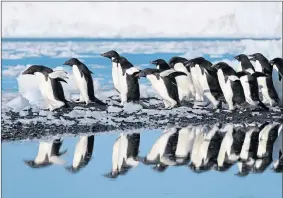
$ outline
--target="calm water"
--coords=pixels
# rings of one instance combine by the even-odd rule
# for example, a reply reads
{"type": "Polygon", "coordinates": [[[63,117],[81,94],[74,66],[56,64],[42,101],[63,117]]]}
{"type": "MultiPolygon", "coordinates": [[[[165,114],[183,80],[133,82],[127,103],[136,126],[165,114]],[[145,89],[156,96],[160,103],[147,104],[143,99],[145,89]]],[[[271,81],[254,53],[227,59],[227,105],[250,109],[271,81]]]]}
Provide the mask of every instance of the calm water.
{"type": "MultiPolygon", "coordinates": [[[[187,164],[182,166],[170,166],[163,172],[158,172],[153,170],[150,165],[145,165],[141,163],[136,167],[132,168],[127,174],[121,175],[115,179],[106,178],[103,175],[110,172],[112,165],[112,151],[114,143],[120,133],[113,133],[95,134],[92,157],[89,163],[77,173],[68,172],[65,167],[69,166],[72,164],[76,143],[77,145],[80,137],[69,137],[63,138],[63,143],[61,147],[61,151],[67,149],[67,153],[60,157],[67,162],[63,165],[53,165],[42,168],[31,168],[24,163],[24,160],[34,160],[37,154],[39,142],[33,141],[2,143],[2,189],[3,197],[7,198],[18,197],[70,197],[114,197],[176,197],[189,196],[194,198],[205,197],[215,197],[220,198],[233,197],[271,197],[276,198],[282,197],[282,174],[271,171],[269,166],[263,173],[251,173],[245,177],[239,177],[235,175],[238,171],[238,167],[235,163],[227,172],[220,172],[213,170],[201,173],[195,173],[189,168],[187,164]]],[[[150,131],[145,129],[140,135],[139,156],[146,156],[149,152],[156,141],[162,134],[161,130],[150,131]]]]}

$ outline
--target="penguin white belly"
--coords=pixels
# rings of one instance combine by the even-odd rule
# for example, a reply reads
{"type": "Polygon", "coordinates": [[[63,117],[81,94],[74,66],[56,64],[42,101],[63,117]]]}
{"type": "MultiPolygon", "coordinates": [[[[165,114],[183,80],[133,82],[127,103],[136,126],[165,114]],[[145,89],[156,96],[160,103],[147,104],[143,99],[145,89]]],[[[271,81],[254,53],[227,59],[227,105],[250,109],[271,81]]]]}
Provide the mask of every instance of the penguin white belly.
{"type": "Polygon", "coordinates": [[[233,91],[232,89],[230,80],[228,78],[227,82],[225,82],[225,78],[223,73],[221,69],[219,69],[217,73],[218,78],[221,89],[223,93],[225,99],[228,104],[229,108],[229,110],[233,110],[234,109],[233,102],[233,91]]]}
{"type": "Polygon", "coordinates": [[[39,146],[38,153],[34,161],[37,164],[43,163],[46,157],[46,154],[49,158],[51,151],[51,147],[50,143],[44,142],[40,142],[39,146]]]}
{"type": "Polygon", "coordinates": [[[279,77],[278,69],[276,65],[274,65],[272,72],[272,77],[274,86],[279,98],[281,102],[282,105],[283,103],[282,99],[283,97],[283,87],[282,82],[283,84],[283,79],[282,77],[280,82],[279,77]]]}
{"type": "Polygon", "coordinates": [[[119,153],[119,148],[121,139],[120,135],[115,142],[113,147],[112,158],[112,172],[114,172],[118,171],[118,167],[119,153]]]}
{"type": "Polygon", "coordinates": [[[113,62],[112,63],[112,77],[114,86],[117,91],[120,92],[119,81],[118,76],[119,78],[118,73],[118,67],[120,67],[117,63],[113,62]]]}
{"type": "Polygon", "coordinates": [[[191,135],[189,129],[187,128],[182,128],[181,130],[180,128],[178,139],[176,151],[175,153],[176,157],[180,157],[184,158],[188,156],[189,153],[192,146],[192,143],[190,135],[191,135]]]}
{"type": "Polygon", "coordinates": [[[251,95],[250,86],[248,82],[248,76],[246,75],[247,76],[242,76],[240,79],[244,92],[246,100],[246,102],[247,102],[252,105],[256,105],[254,101],[252,100],[251,95]]]}
{"type": "MultiPolygon", "coordinates": [[[[263,103],[267,103],[267,102],[271,103],[272,101],[272,100],[269,95],[268,90],[267,84],[266,82],[266,78],[264,77],[258,77],[257,80],[259,87],[259,91],[262,93],[263,97],[263,103]]],[[[255,67],[255,71],[260,72],[264,73],[263,72],[263,70],[259,61],[257,59],[256,62],[254,69],[255,67]]]]}
{"type": "Polygon", "coordinates": [[[191,159],[192,163],[196,166],[194,167],[200,167],[202,162],[202,158],[201,151],[202,144],[204,140],[204,135],[202,129],[201,129],[197,135],[196,135],[193,146],[191,155],[191,159]]]}
{"type": "Polygon", "coordinates": [[[178,89],[179,99],[180,101],[184,99],[186,97],[190,97],[190,88],[188,78],[188,76],[178,76],[174,79],[176,79],[178,89]]]}
{"type": "Polygon", "coordinates": [[[187,74],[188,88],[189,86],[190,97],[195,97],[195,88],[193,83],[192,76],[190,72],[189,73],[187,69],[182,63],[178,63],[174,65],[174,69],[177,71],[183,72],[187,74]]]}
{"type": "Polygon", "coordinates": [[[167,87],[166,87],[164,82],[162,78],[157,79],[156,76],[152,75],[148,75],[147,77],[150,81],[153,87],[160,96],[163,99],[169,102],[174,101],[169,95],[168,92],[167,87]]]}
{"type": "Polygon", "coordinates": [[[77,66],[78,65],[73,65],[73,67],[72,68],[76,83],[77,86],[83,99],[86,103],[89,103],[89,99],[88,92],[87,83],[84,76],[85,75],[81,76],[81,74],[77,66]]]}
{"type": "Polygon", "coordinates": [[[118,170],[121,171],[123,167],[124,164],[123,163],[125,162],[127,158],[127,154],[128,142],[126,134],[122,133],[120,136],[121,141],[120,139],[119,150],[118,166],[118,170]]]}
{"type": "Polygon", "coordinates": [[[283,153],[283,147],[282,138],[283,126],[281,123],[281,127],[280,125],[278,132],[278,136],[273,146],[272,158],[275,165],[279,163],[280,154],[279,154],[280,152],[283,153]]]}
{"type": "Polygon", "coordinates": [[[266,153],[267,152],[266,148],[267,150],[267,145],[269,133],[270,131],[274,126],[273,124],[270,124],[266,126],[260,131],[259,136],[259,142],[258,146],[257,155],[259,158],[263,157],[266,153]]]}
{"type": "Polygon", "coordinates": [[[202,100],[202,93],[200,87],[200,85],[198,77],[197,71],[195,67],[192,67],[191,69],[191,73],[193,84],[195,88],[196,94],[195,93],[196,97],[196,100],[202,100]]]}
{"type": "Polygon", "coordinates": [[[166,132],[161,135],[162,136],[158,138],[158,139],[153,146],[151,150],[147,156],[147,160],[152,161],[156,159],[159,154],[161,157],[164,153],[169,137],[174,133],[175,133],[174,131],[172,132],[168,131],[170,132],[166,132]]]}
{"type": "Polygon", "coordinates": [[[83,136],[81,137],[80,137],[79,141],[76,146],[74,153],[74,156],[72,165],[75,169],[76,168],[80,165],[81,159],[84,159],[87,152],[88,137],[87,136],[83,136]]]}
{"type": "Polygon", "coordinates": [[[221,144],[219,153],[217,158],[217,162],[218,166],[222,167],[226,159],[225,158],[227,154],[228,158],[229,158],[230,153],[233,142],[232,133],[231,131],[227,131],[224,138],[223,139],[221,144]]]}
{"type": "Polygon", "coordinates": [[[242,148],[240,154],[240,158],[243,160],[248,160],[249,154],[249,150],[251,142],[251,136],[253,132],[253,129],[249,130],[247,133],[246,131],[245,137],[242,148]]]}
{"type": "Polygon", "coordinates": [[[121,102],[123,105],[126,101],[127,103],[128,84],[127,86],[127,73],[126,73],[123,75],[122,73],[119,79],[120,93],[121,102]]]}

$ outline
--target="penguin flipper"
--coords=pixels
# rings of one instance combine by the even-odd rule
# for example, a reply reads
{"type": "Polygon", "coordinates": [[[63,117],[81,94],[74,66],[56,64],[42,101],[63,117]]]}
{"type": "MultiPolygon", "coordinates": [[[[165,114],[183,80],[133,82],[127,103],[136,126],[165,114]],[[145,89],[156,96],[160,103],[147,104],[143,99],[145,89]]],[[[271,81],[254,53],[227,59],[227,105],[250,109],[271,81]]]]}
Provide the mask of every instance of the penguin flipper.
{"type": "Polygon", "coordinates": [[[48,74],[49,77],[55,79],[59,79],[57,78],[62,79],[68,79],[67,74],[68,73],[63,70],[55,70],[57,71],[53,71],[53,72],[48,74]]]}
{"type": "Polygon", "coordinates": [[[255,72],[251,75],[257,78],[260,77],[269,77],[267,75],[261,72],[255,72]]]}

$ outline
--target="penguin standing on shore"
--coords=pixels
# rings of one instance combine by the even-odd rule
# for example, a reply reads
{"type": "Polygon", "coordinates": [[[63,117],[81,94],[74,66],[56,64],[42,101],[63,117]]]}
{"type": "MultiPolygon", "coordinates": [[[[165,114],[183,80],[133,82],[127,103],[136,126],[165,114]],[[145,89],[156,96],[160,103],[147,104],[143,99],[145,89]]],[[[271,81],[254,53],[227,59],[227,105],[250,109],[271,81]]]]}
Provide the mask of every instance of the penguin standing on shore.
{"type": "Polygon", "coordinates": [[[146,77],[151,83],[153,87],[163,100],[165,107],[166,108],[170,109],[177,106],[180,106],[180,104],[177,85],[175,78],[180,75],[187,75],[182,72],[178,72],[174,71],[174,72],[170,71],[166,70],[168,71],[161,72],[157,69],[148,68],[139,72],[136,76],[139,77],[146,77]]]}
{"type": "Polygon", "coordinates": [[[217,71],[216,69],[212,67],[212,63],[201,57],[197,57],[199,58],[192,59],[190,62],[190,68],[195,68],[197,73],[193,74],[193,73],[191,74],[196,75],[200,83],[201,89],[203,92],[202,94],[213,104],[214,108],[221,108],[221,104],[220,98],[223,97],[223,93],[221,89],[217,75],[217,71]]]}
{"type": "Polygon", "coordinates": [[[170,68],[171,68],[177,71],[186,73],[187,74],[186,78],[187,78],[186,80],[188,84],[187,85],[189,89],[187,90],[189,91],[188,96],[189,99],[195,99],[195,95],[196,93],[194,85],[192,79],[191,70],[190,72],[190,67],[187,67],[185,66],[188,61],[188,60],[182,57],[173,57],[168,61],[170,68]]]}
{"type": "Polygon", "coordinates": [[[229,107],[230,112],[231,111],[235,109],[235,104],[240,105],[245,102],[245,96],[244,91],[239,78],[238,79],[237,74],[233,68],[227,64],[223,62],[221,62],[211,66],[217,70],[217,74],[220,86],[225,99],[229,107]]]}
{"type": "Polygon", "coordinates": [[[241,66],[242,72],[238,72],[238,76],[240,79],[242,86],[244,90],[246,101],[247,102],[251,105],[260,107],[266,111],[270,110],[269,109],[266,105],[263,104],[259,97],[259,88],[257,80],[258,77],[266,77],[266,75],[260,72],[255,72],[255,70],[252,64],[246,55],[242,54],[239,55],[234,57],[235,59],[239,61],[241,66]]]}
{"type": "Polygon", "coordinates": [[[122,73],[117,75],[119,75],[119,82],[120,92],[121,104],[126,104],[124,103],[131,102],[138,103],[140,98],[140,92],[138,79],[136,76],[139,72],[140,70],[134,67],[125,57],[121,56],[112,60],[113,62],[120,65],[122,73]]]}
{"type": "MultiPolygon", "coordinates": [[[[184,75],[180,75],[175,77],[176,82],[177,84],[179,99],[181,101],[186,98],[188,98],[191,96],[190,91],[190,82],[189,82],[187,74],[181,71],[177,71],[184,73],[184,75]]],[[[155,67],[160,70],[162,72],[166,71],[170,71],[174,72],[175,70],[170,68],[170,66],[162,59],[158,59],[150,62],[150,63],[157,66],[155,67]]]]}
{"type": "Polygon", "coordinates": [[[256,53],[249,56],[251,57],[250,59],[251,61],[255,61],[255,69],[258,73],[259,72],[263,73],[267,75],[266,77],[261,77],[257,78],[259,87],[263,96],[263,103],[268,103],[271,105],[269,106],[274,106],[275,104],[279,104],[279,98],[274,86],[272,76],[272,67],[266,57],[265,57],[260,53],[256,53]]]}
{"type": "Polygon", "coordinates": [[[94,93],[94,89],[93,82],[91,74],[93,74],[88,68],[88,67],[77,59],[76,58],[72,58],[70,59],[64,63],[64,65],[68,65],[72,67],[74,77],[75,77],[76,84],[80,92],[80,98],[75,102],[84,102],[87,104],[91,103],[89,102],[94,102],[101,105],[106,105],[105,103],[95,97],[94,93]]]}
{"type": "Polygon", "coordinates": [[[42,65],[32,65],[26,70],[22,73],[22,75],[26,75],[28,74],[37,76],[39,80],[39,87],[40,91],[46,102],[50,111],[63,107],[68,107],[67,101],[65,98],[63,88],[61,82],[63,82],[68,83],[63,79],[67,79],[66,72],[62,71],[63,70],[57,71],[53,71],[52,69],[42,65]]]}
{"type": "Polygon", "coordinates": [[[274,85],[277,92],[280,100],[281,100],[281,106],[283,103],[283,59],[281,58],[274,58],[274,59],[270,61],[270,65],[271,64],[273,68],[272,72],[272,76],[274,81],[274,85]]]}
{"type": "Polygon", "coordinates": [[[101,56],[111,59],[112,65],[112,76],[114,87],[118,93],[120,93],[119,76],[120,78],[119,74],[122,73],[120,64],[116,62],[112,61],[115,59],[118,59],[120,56],[116,51],[112,50],[107,52],[106,52],[102,54],[101,55],[101,56]]]}

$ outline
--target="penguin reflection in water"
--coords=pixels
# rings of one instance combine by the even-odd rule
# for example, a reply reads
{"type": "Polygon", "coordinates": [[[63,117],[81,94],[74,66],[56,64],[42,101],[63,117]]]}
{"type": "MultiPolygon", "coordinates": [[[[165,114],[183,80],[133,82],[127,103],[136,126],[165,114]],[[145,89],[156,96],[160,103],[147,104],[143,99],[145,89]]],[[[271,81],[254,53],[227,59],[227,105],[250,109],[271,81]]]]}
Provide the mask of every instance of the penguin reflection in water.
{"type": "Polygon", "coordinates": [[[87,104],[91,103],[89,102],[94,102],[100,105],[107,105],[95,97],[94,93],[94,89],[93,80],[91,74],[93,74],[88,68],[88,67],[77,59],[76,58],[72,58],[70,59],[64,63],[64,65],[68,65],[72,67],[73,73],[76,83],[77,86],[80,92],[80,98],[75,101],[78,102],[84,102],[87,104]]]}
{"type": "Polygon", "coordinates": [[[63,70],[53,71],[52,69],[42,65],[32,65],[26,70],[21,74],[24,75],[34,75],[38,78],[39,82],[39,88],[42,95],[50,111],[61,108],[62,107],[68,107],[67,101],[65,98],[63,88],[61,82],[63,82],[68,83],[64,80],[67,79],[66,72],[62,71],[63,70]]]}
{"type": "Polygon", "coordinates": [[[40,142],[39,144],[38,153],[35,159],[33,160],[27,160],[23,161],[30,167],[33,168],[41,168],[49,166],[53,164],[62,165],[66,162],[59,157],[61,156],[67,152],[67,149],[61,152],[60,149],[62,145],[63,141],[62,139],[56,139],[50,142],[40,142]]]}
{"type": "Polygon", "coordinates": [[[89,135],[91,136],[81,136],[76,146],[74,153],[73,161],[71,166],[65,168],[72,173],[76,173],[80,171],[83,168],[87,166],[90,161],[92,157],[94,144],[94,139],[95,139],[94,135],[89,135]]]}
{"type": "Polygon", "coordinates": [[[127,134],[121,133],[119,137],[116,140],[113,147],[112,160],[112,169],[109,173],[104,175],[105,177],[112,178],[116,178],[120,175],[124,175],[132,168],[138,166],[139,163],[138,158],[139,149],[140,141],[140,135],[139,133],[127,134]]]}
{"type": "Polygon", "coordinates": [[[182,75],[186,75],[185,73],[181,72],[177,72],[167,71],[161,72],[161,71],[157,69],[148,68],[139,72],[136,76],[139,77],[146,77],[151,83],[153,87],[159,95],[163,100],[165,107],[165,108],[170,109],[180,105],[177,83],[175,78],[178,76],[182,75]]]}
{"type": "Polygon", "coordinates": [[[121,73],[119,72],[115,75],[119,75],[119,81],[120,93],[121,103],[122,105],[128,102],[140,103],[139,102],[140,96],[140,92],[138,79],[136,76],[140,71],[140,70],[134,67],[125,57],[121,56],[117,58],[115,58],[111,61],[118,64],[116,65],[120,65],[121,69],[121,73]]]}

